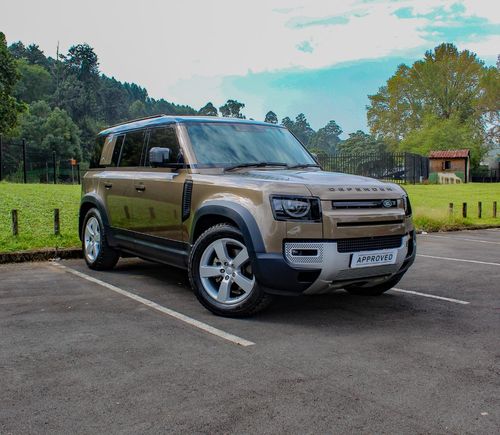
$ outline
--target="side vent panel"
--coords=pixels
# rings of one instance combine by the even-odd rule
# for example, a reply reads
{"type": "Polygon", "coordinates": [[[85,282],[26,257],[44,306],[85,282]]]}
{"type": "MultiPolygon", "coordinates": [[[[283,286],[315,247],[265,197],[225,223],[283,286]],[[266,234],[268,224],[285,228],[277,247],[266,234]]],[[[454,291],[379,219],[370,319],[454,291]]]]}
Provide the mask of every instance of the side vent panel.
{"type": "Polygon", "coordinates": [[[188,219],[190,215],[191,209],[191,204],[193,184],[192,180],[186,180],[183,187],[182,208],[182,221],[184,221],[188,219]]]}

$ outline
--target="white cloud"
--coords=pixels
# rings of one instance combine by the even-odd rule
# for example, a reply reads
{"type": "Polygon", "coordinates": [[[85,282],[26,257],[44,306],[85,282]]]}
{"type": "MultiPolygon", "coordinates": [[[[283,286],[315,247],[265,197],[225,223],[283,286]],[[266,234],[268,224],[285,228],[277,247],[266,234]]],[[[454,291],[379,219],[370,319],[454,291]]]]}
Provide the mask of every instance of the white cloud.
{"type": "MultiPolygon", "coordinates": [[[[133,81],[146,87],[152,96],[178,99],[199,106],[216,95],[219,77],[293,68],[315,69],[349,61],[376,58],[430,46],[423,29],[428,22],[426,18],[398,19],[393,12],[401,7],[412,7],[417,14],[428,13],[440,6],[449,9],[454,1],[428,0],[394,2],[384,1],[364,2],[353,0],[328,2],[323,0],[255,0],[250,2],[230,0],[142,1],[123,0],[119,1],[87,0],[84,4],[75,0],[32,1],[18,0],[3,5],[0,25],[10,42],[20,39],[27,43],[36,42],[49,54],[54,55],[58,39],[64,51],[73,43],[87,42],[94,47],[100,58],[102,71],[121,80],[133,81]],[[293,19],[321,20],[333,17],[348,18],[347,24],[340,24],[343,20],[333,20],[337,25],[314,25],[298,28],[287,25],[293,19]],[[304,44],[304,40],[308,43],[306,52],[296,49],[304,44]]],[[[485,16],[494,21],[499,21],[499,7],[493,8],[491,0],[464,0],[467,14],[485,16]]],[[[474,44],[480,55],[483,49],[490,54],[499,38],[491,38],[474,44]]]]}

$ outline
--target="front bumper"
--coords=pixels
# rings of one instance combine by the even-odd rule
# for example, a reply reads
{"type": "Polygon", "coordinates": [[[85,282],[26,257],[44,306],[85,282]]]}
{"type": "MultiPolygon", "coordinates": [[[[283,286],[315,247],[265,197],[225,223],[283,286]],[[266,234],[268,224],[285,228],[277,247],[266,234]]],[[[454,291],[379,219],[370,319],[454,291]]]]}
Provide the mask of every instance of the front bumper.
{"type": "Polygon", "coordinates": [[[336,240],[323,240],[297,241],[284,242],[284,254],[257,254],[254,263],[255,274],[259,283],[269,293],[289,295],[323,293],[355,283],[362,284],[369,283],[374,285],[382,283],[398,274],[402,274],[410,267],[414,260],[416,252],[416,244],[415,233],[413,232],[402,237],[401,245],[396,248],[397,256],[395,264],[360,268],[351,268],[350,264],[353,252],[339,252],[336,240]],[[294,250],[310,250],[311,248],[318,253],[314,256],[291,255],[294,250]]]}

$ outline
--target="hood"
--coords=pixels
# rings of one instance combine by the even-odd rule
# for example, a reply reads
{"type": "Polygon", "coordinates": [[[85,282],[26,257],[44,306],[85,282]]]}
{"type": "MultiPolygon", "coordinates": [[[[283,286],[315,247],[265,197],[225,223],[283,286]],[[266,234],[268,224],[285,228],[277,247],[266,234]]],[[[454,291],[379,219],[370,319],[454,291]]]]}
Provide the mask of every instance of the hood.
{"type": "Polygon", "coordinates": [[[339,197],[356,195],[369,196],[400,197],[403,191],[400,187],[392,183],[388,183],[367,177],[334,172],[303,170],[262,170],[257,169],[238,173],[237,175],[261,181],[274,182],[295,183],[305,185],[311,193],[313,195],[325,200],[335,199],[339,197]]]}

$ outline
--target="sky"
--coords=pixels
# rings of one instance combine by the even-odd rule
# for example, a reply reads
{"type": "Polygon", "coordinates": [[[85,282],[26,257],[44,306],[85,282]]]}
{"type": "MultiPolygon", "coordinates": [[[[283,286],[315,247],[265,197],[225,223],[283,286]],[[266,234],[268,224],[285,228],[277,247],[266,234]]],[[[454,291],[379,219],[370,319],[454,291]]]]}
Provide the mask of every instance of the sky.
{"type": "Polygon", "coordinates": [[[375,94],[401,63],[410,64],[442,42],[452,42],[460,48],[472,50],[488,65],[494,65],[500,50],[500,2],[492,0],[255,0],[156,0],[85,0],[0,0],[0,30],[5,33],[9,44],[19,40],[26,44],[35,42],[48,55],[55,57],[58,42],[62,53],[76,43],[87,43],[93,47],[99,58],[101,72],[122,81],[134,82],[146,88],[150,96],[199,108],[209,101],[218,107],[230,98],[246,103],[243,112],[247,118],[263,119],[268,110],[273,110],[280,119],[303,112],[316,130],[333,118],[343,129],[345,134],[361,129],[366,131],[366,108],[369,94],[375,94]]]}

